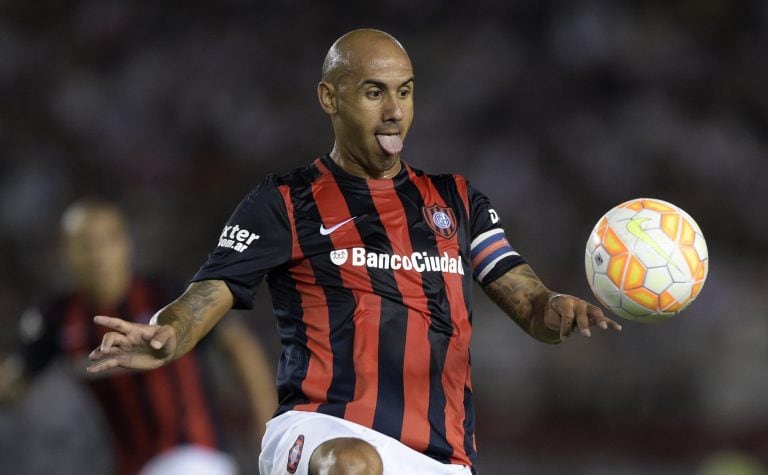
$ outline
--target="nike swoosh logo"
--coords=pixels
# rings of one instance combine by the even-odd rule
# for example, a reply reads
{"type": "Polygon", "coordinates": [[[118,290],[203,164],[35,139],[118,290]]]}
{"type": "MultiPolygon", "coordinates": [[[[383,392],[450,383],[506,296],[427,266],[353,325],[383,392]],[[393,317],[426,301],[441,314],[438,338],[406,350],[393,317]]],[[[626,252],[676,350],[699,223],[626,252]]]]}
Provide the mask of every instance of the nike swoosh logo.
{"type": "Polygon", "coordinates": [[[357,217],[353,217],[338,223],[328,228],[323,225],[320,226],[320,234],[324,236],[330,235],[332,233],[344,225],[356,219],[357,217]]]}
{"type": "Polygon", "coordinates": [[[671,257],[661,248],[641,226],[642,223],[649,220],[649,218],[636,218],[630,220],[627,224],[626,228],[630,233],[638,238],[654,250],[666,260],[668,264],[673,264],[671,257]]]}

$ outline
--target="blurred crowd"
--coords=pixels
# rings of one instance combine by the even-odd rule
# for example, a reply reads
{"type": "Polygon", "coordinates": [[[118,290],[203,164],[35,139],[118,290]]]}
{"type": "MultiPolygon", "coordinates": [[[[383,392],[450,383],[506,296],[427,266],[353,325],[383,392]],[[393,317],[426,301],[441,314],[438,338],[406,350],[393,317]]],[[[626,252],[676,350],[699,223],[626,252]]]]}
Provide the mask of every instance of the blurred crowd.
{"type": "MultiPolygon", "coordinates": [[[[416,73],[416,118],[402,155],[412,166],[432,172],[460,172],[491,198],[505,225],[510,240],[551,288],[589,297],[583,266],[584,243],[593,225],[604,212],[625,199],[650,195],[679,205],[695,218],[707,239],[711,261],[709,278],[697,302],[672,321],[650,326],[625,322],[623,335],[598,335],[554,348],[532,341],[477,291],[474,325],[473,364],[481,473],[584,474],[705,473],[707,463],[725,451],[748,459],[755,474],[768,459],[768,378],[763,377],[768,354],[768,220],[763,209],[768,201],[768,2],[744,1],[479,0],[472,2],[394,0],[381,4],[306,1],[136,2],[125,0],[1,0],[0,17],[0,351],[17,345],[15,327],[25,307],[68,285],[68,276],[58,269],[57,232],[60,213],[74,199],[91,195],[114,200],[126,210],[136,242],[137,268],[186,282],[216,243],[219,230],[241,197],[265,175],[300,166],[331,149],[331,127],[317,104],[315,89],[325,51],[335,38],[354,27],[376,27],[396,35],[410,53],[416,73]]],[[[29,437],[55,452],[59,439],[31,434],[26,439],[10,428],[18,409],[0,408],[0,473],[29,437]]],[[[244,315],[276,363],[279,347],[267,296],[262,291],[257,309],[244,315]]],[[[38,406],[68,392],[54,389],[38,389],[38,406]]],[[[99,422],[81,426],[98,434],[99,422]]]]}

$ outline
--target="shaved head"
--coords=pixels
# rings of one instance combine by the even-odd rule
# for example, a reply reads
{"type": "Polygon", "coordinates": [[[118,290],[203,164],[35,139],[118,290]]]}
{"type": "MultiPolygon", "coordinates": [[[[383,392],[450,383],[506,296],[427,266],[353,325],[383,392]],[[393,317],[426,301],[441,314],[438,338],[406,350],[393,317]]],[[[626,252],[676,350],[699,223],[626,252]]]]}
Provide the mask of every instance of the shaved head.
{"type": "Polygon", "coordinates": [[[400,155],[404,141],[413,120],[413,100],[414,80],[411,60],[402,45],[392,36],[382,31],[370,29],[359,29],[347,33],[333,43],[324,60],[321,81],[318,85],[318,98],[321,106],[331,119],[335,137],[333,148],[329,155],[334,162],[353,175],[369,178],[391,178],[401,170],[400,155]]]}
{"type": "Polygon", "coordinates": [[[358,70],[373,58],[388,58],[392,61],[396,60],[407,61],[410,66],[410,58],[400,42],[388,33],[373,29],[358,29],[345,34],[335,41],[329,50],[323,63],[322,72],[322,81],[339,86],[343,85],[343,80],[348,73],[358,70]]]}

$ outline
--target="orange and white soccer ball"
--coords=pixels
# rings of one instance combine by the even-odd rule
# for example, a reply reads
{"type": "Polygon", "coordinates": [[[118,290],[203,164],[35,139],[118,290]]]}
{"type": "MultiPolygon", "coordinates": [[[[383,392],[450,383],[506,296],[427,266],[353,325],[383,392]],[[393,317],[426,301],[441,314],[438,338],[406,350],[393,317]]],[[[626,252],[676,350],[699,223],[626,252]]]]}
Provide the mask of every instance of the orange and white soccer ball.
{"type": "Polygon", "coordinates": [[[623,203],[608,211],[597,223],[588,239],[585,255],[585,265],[588,282],[597,299],[607,308],[618,316],[640,322],[656,322],[669,319],[683,310],[699,295],[708,273],[708,252],[704,237],[697,223],[684,211],[675,205],[658,199],[638,198],[623,203]]]}

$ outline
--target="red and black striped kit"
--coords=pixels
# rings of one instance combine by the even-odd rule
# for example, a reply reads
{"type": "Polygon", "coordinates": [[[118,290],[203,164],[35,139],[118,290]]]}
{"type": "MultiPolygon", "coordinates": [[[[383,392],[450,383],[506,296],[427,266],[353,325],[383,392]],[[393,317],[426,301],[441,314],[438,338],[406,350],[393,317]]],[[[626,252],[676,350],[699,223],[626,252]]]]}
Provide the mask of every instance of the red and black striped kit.
{"type": "Polygon", "coordinates": [[[441,462],[472,465],[475,459],[474,420],[470,374],[470,343],[473,276],[486,284],[524,261],[509,245],[488,199],[458,175],[429,175],[403,164],[403,170],[391,180],[373,180],[351,176],[326,157],[282,176],[270,176],[244,199],[224,228],[217,247],[193,280],[224,279],[234,294],[237,308],[250,308],[259,283],[267,277],[283,349],[278,368],[279,414],[288,410],[315,411],[340,417],[376,429],[441,462]]]}

